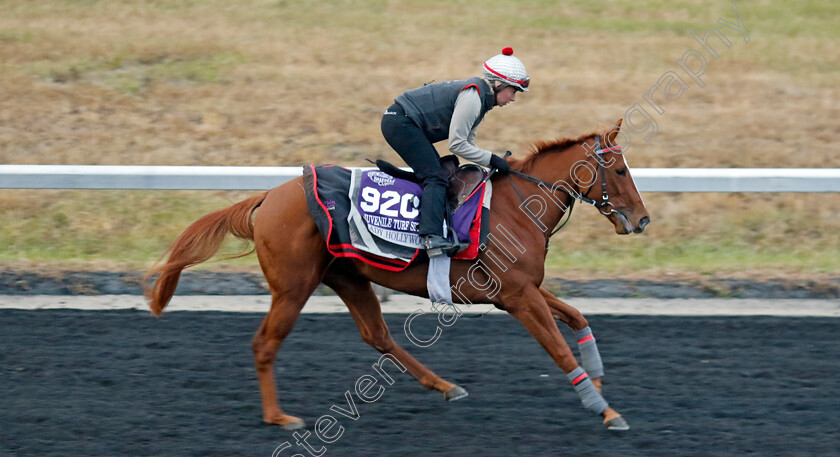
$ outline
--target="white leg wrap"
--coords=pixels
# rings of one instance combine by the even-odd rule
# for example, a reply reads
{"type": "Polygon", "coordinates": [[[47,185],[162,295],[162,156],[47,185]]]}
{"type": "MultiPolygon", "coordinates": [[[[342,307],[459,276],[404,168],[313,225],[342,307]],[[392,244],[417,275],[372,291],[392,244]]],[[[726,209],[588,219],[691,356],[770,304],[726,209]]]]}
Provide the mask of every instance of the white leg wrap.
{"type": "Polygon", "coordinates": [[[604,376],[604,369],[600,354],[595,339],[589,326],[583,329],[573,332],[577,340],[581,359],[581,363],[586,372],[593,378],[600,378],[604,376]]]}
{"type": "Polygon", "coordinates": [[[580,397],[583,405],[586,409],[600,415],[608,408],[608,404],[601,394],[597,390],[586,372],[581,366],[566,375],[580,397]]]}

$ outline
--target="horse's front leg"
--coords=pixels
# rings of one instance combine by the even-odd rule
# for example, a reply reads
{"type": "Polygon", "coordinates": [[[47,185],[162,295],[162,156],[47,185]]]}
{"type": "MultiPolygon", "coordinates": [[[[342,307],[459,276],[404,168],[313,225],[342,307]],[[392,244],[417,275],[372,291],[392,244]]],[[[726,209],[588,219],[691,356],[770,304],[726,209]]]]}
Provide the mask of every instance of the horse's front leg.
{"type": "Polygon", "coordinates": [[[587,372],[580,366],[555,323],[550,309],[544,296],[537,287],[532,287],[525,290],[520,295],[504,300],[504,309],[521,322],[550,355],[558,366],[566,373],[567,377],[580,397],[584,407],[589,410],[604,417],[604,423],[610,430],[625,430],[630,427],[617,411],[610,407],[599,391],[595,387],[587,372]]]}
{"type": "Polygon", "coordinates": [[[591,378],[597,390],[602,393],[602,379],[604,375],[604,369],[596,341],[587,321],[581,313],[575,308],[560,300],[541,286],[539,290],[550,309],[553,316],[564,323],[572,329],[577,342],[581,360],[581,364],[591,378]]]}

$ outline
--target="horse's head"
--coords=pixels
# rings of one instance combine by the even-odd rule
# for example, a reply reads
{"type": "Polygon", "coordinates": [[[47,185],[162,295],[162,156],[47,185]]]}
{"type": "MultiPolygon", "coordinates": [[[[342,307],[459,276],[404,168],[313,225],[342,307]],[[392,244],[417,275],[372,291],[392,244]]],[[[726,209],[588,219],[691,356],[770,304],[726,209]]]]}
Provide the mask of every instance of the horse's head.
{"type": "MultiPolygon", "coordinates": [[[[621,118],[615,126],[603,132],[584,135],[577,138],[561,138],[551,142],[538,142],[532,155],[524,160],[515,163],[519,176],[545,186],[550,195],[560,191],[593,205],[612,222],[618,234],[641,233],[650,222],[650,217],[633,180],[628,164],[616,141],[621,123],[621,118]]],[[[545,213],[547,205],[542,204],[538,215],[545,213]]],[[[529,207],[530,197],[527,203],[523,198],[523,206],[529,207]]],[[[557,219],[563,215],[555,212],[557,219]]]]}
{"type": "Polygon", "coordinates": [[[650,217],[633,179],[630,168],[625,157],[616,142],[622,120],[620,118],[615,126],[607,130],[603,134],[594,136],[592,140],[586,141],[582,144],[589,163],[593,164],[592,169],[596,170],[596,174],[587,180],[588,187],[581,186],[581,193],[587,198],[594,200],[600,212],[612,222],[617,234],[641,233],[650,222],[650,217]]]}

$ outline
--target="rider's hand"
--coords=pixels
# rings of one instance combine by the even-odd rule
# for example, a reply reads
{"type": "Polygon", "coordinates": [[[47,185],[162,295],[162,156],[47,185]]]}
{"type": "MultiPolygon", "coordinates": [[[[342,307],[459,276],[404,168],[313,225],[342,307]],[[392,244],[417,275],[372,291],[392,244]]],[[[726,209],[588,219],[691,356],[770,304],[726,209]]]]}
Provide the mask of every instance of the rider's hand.
{"type": "Polygon", "coordinates": [[[504,175],[509,173],[511,169],[506,160],[503,158],[494,154],[492,155],[489,163],[490,167],[496,169],[498,174],[504,175]]]}

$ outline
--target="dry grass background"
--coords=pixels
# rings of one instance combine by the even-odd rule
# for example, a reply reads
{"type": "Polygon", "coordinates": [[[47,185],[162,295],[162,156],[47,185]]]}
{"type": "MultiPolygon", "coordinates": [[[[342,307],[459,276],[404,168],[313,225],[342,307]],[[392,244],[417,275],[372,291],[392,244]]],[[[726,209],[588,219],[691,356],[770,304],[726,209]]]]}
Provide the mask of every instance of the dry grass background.
{"type": "MultiPolygon", "coordinates": [[[[622,0],[602,4],[588,1],[464,1],[306,0],[0,1],[0,164],[304,165],[311,162],[362,165],[364,158],[397,158],[378,133],[381,113],[401,91],[429,82],[477,75],[482,61],[510,44],[528,67],[533,87],[513,105],[493,112],[480,126],[477,143],[487,149],[525,152],[533,141],[580,134],[600,125],[611,125],[667,71],[680,71],[675,61],[689,48],[699,48],[688,31],[704,32],[720,18],[735,22],[730,2],[622,0]]],[[[658,135],[647,143],[637,134],[627,160],[635,167],[840,167],[840,4],[834,0],[790,2],[765,0],[737,4],[751,39],[747,45],[735,32],[721,27],[732,42],[730,49],[719,46],[720,60],[709,60],[704,89],[693,83],[679,100],[663,102],[658,135]]],[[[552,272],[568,275],[667,274],[835,274],[840,266],[839,195],[648,194],[645,198],[655,222],[643,236],[618,238],[591,208],[579,208],[571,225],[555,240],[549,263],[552,272]]],[[[0,191],[0,266],[24,268],[141,268],[152,262],[190,221],[247,194],[218,192],[74,191],[0,191]]],[[[255,258],[235,262],[231,268],[256,269],[255,258]]]]}

